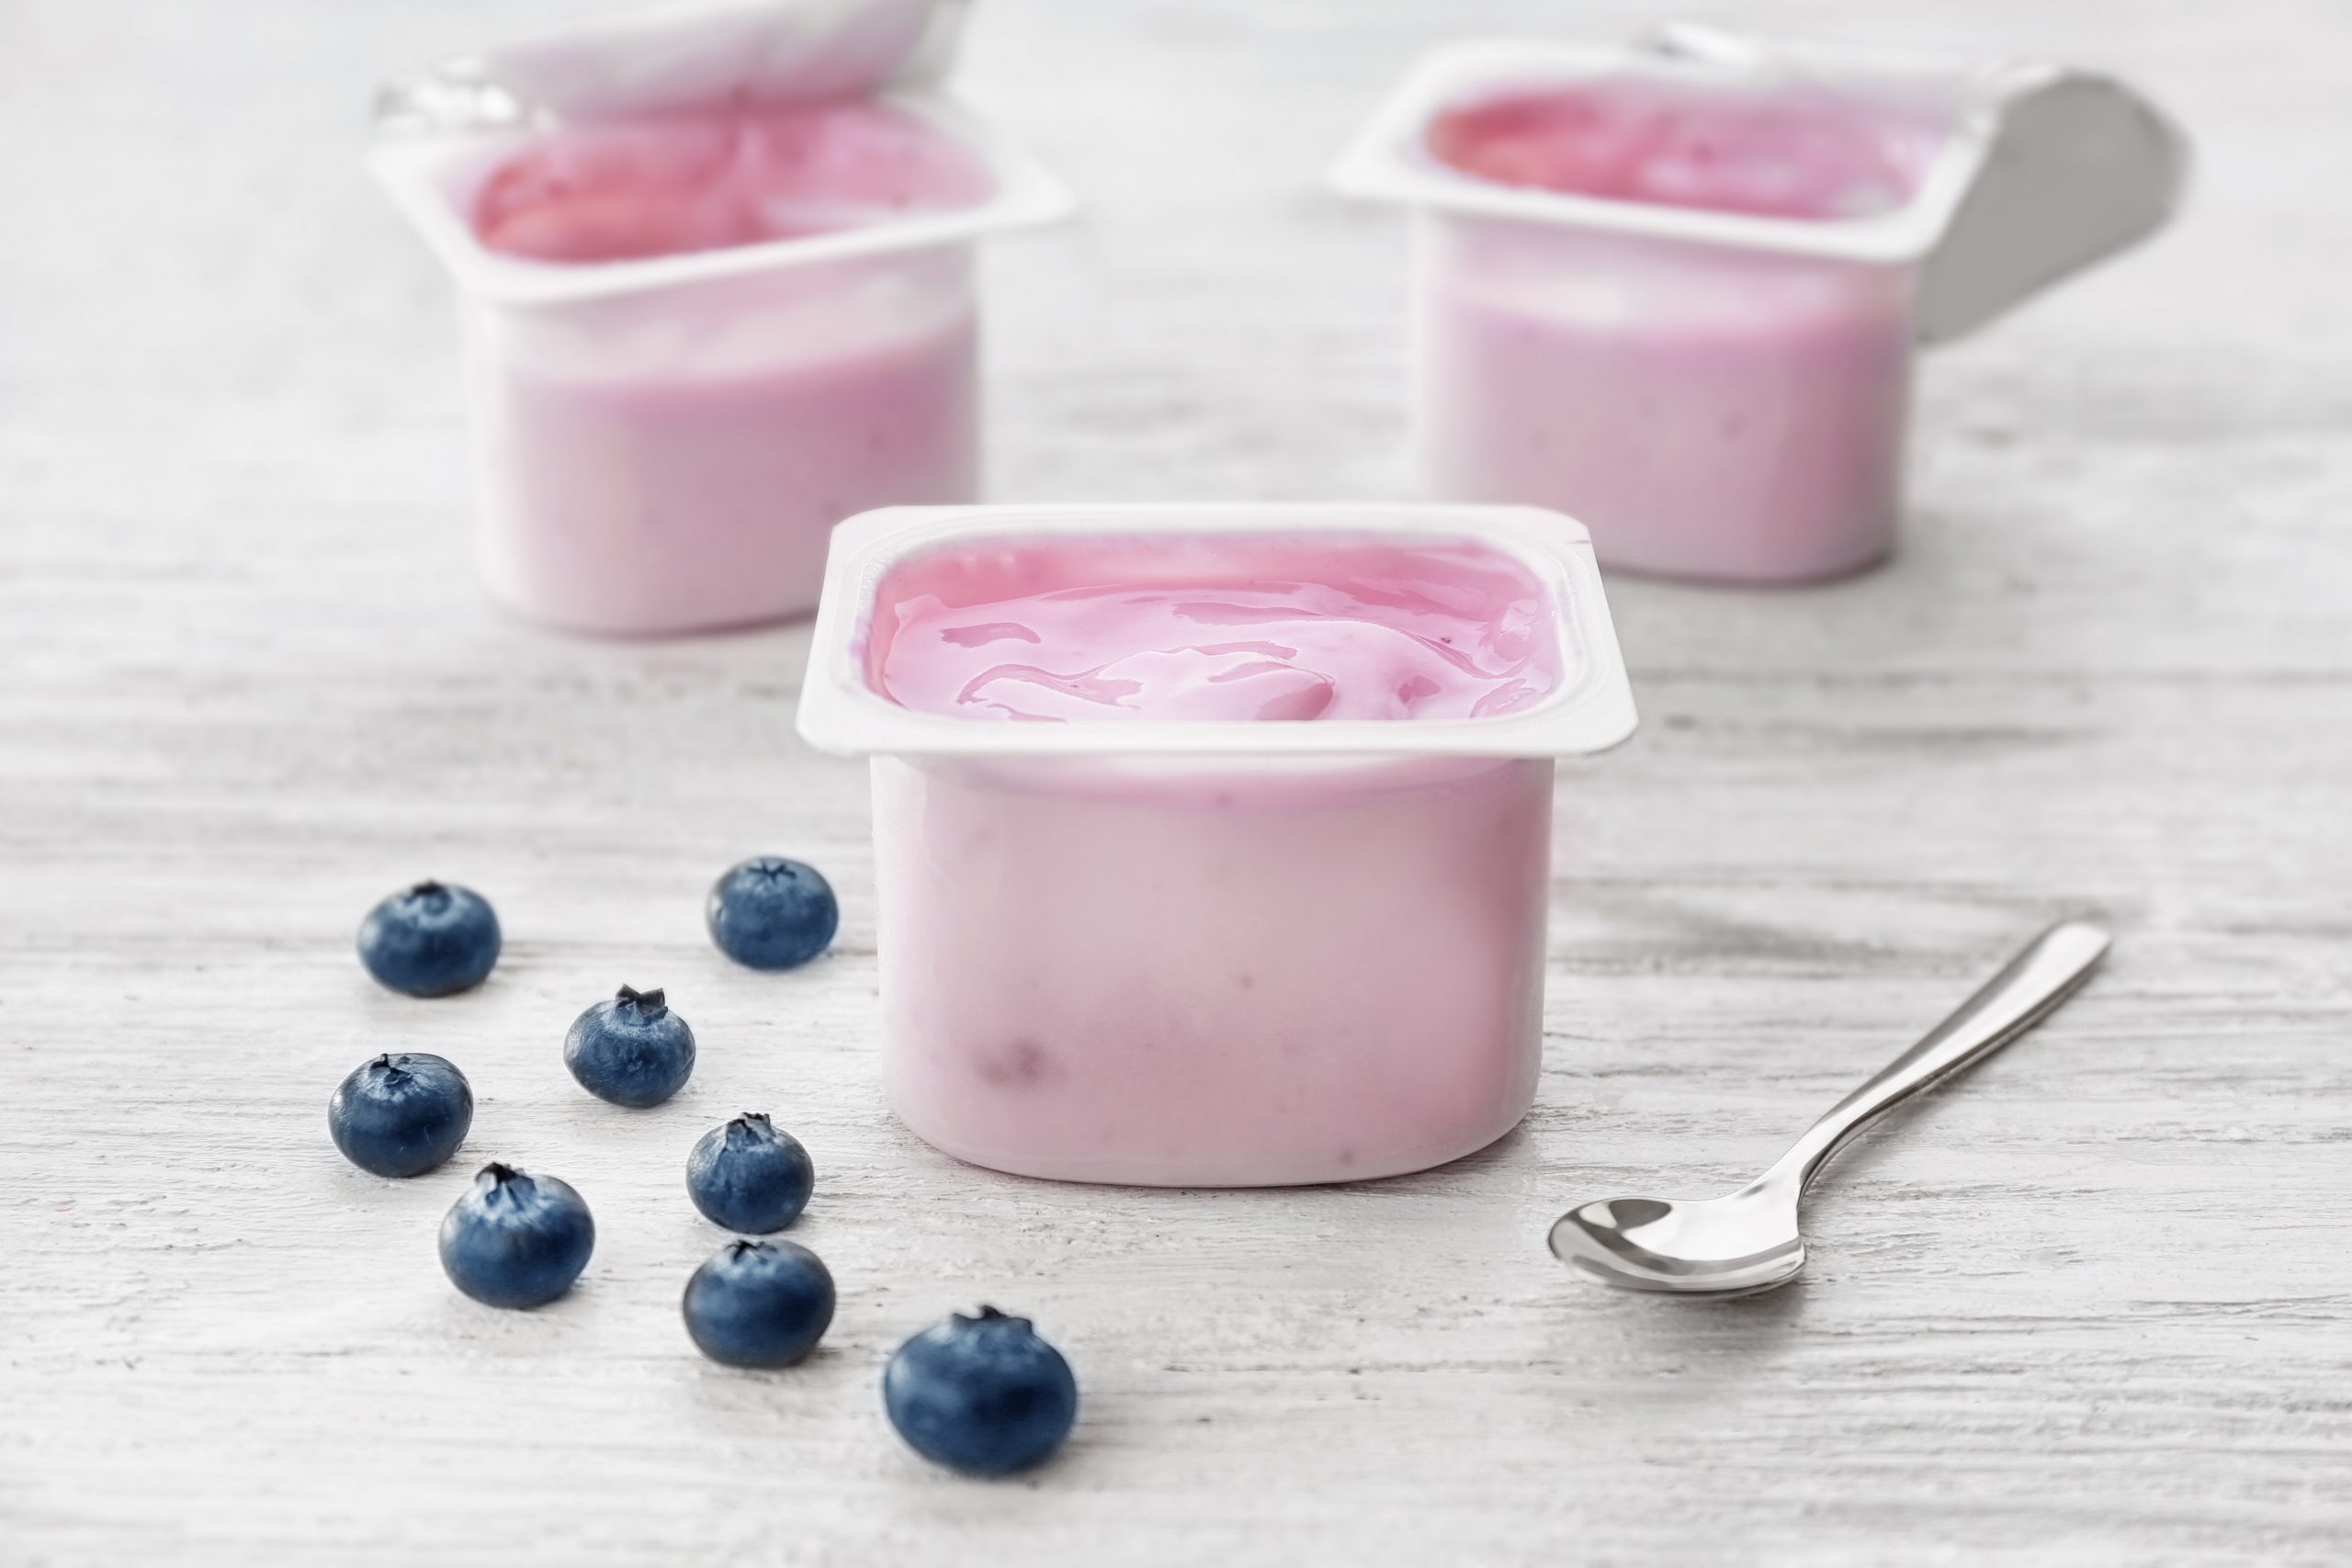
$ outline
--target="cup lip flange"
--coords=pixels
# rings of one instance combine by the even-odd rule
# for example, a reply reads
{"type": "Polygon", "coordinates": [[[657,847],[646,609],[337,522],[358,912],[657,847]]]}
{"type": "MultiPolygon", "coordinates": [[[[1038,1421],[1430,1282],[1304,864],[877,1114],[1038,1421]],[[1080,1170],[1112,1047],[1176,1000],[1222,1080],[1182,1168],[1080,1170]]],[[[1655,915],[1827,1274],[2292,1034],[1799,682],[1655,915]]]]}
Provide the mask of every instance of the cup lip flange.
{"type": "Polygon", "coordinates": [[[814,748],[833,754],[963,757],[1222,756],[1554,758],[1606,751],[1632,736],[1638,717],[1588,530],[1565,514],[1535,507],[1385,502],[1060,503],[888,507],[853,516],[835,528],[797,715],[797,732],[814,748]],[[1154,535],[1329,535],[1479,545],[1510,556],[1535,575],[1557,610],[1555,625],[1571,680],[1523,710],[1476,718],[1331,721],[1173,720],[1145,723],[996,724],[907,708],[874,689],[866,669],[866,627],[876,592],[888,572],[913,557],[954,544],[1086,537],[1132,537],[1154,535]]]}
{"type": "Polygon", "coordinates": [[[1795,219],[1657,205],[1502,185],[1446,167],[1428,153],[1422,141],[1427,125],[1440,108],[1478,95],[1623,76],[1698,85],[1755,81],[1752,68],[1650,46],[1490,38],[1456,40],[1424,54],[1372,112],[1328,173],[1329,186],[1348,197],[1448,214],[1685,241],[1746,250],[1887,265],[1916,264],[1936,246],[1980,168],[1996,120],[1996,87],[2007,64],[1900,51],[1822,45],[1777,45],[1792,58],[1866,81],[1875,71],[1892,80],[1940,81],[1952,123],[1909,200],[1883,213],[1846,219],[1795,219]]]}
{"type": "Polygon", "coordinates": [[[935,86],[898,86],[876,91],[871,99],[920,118],[978,157],[991,182],[991,196],[972,207],[922,213],[839,231],[642,259],[583,264],[548,263],[494,253],[481,244],[455,194],[459,186],[545,132],[529,125],[435,135],[384,135],[370,147],[368,169],[469,297],[514,308],[579,303],[779,270],[970,243],[992,234],[1049,224],[1069,216],[1077,204],[1070,188],[972,111],[935,86]]]}

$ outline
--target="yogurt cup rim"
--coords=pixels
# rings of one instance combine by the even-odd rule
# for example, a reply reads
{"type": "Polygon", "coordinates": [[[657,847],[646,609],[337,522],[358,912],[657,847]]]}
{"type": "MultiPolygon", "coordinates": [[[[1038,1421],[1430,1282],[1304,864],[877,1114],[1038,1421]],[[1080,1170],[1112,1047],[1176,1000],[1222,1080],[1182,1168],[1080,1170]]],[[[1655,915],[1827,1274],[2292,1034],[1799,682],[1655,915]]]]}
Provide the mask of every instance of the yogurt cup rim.
{"type": "MultiPolygon", "coordinates": [[[[1343,196],[1474,218],[1513,220],[1538,225],[1673,239],[1733,248],[1887,265],[1916,263],[1934,248],[1975,176],[1991,137],[1990,95],[1963,93],[1950,128],[1909,200],[1883,213],[1848,219],[1796,219],[1667,206],[1504,185],[1444,165],[1426,151],[1425,130],[1437,111],[1474,96],[1613,77],[1695,84],[1755,80],[1744,68],[1633,45],[1476,38],[1449,43],[1423,54],[1362,126],[1328,175],[1329,186],[1343,196]]],[[[1810,59],[1856,65],[1897,58],[1894,52],[1826,47],[1809,51],[1810,59]]]]}
{"type": "Polygon", "coordinates": [[[1156,504],[1012,503],[879,509],[854,516],[835,527],[797,716],[797,732],[819,750],[838,754],[923,757],[1281,757],[1371,760],[1415,757],[1550,758],[1605,751],[1631,737],[1636,712],[1588,531],[1561,513],[1532,507],[1419,503],[1224,502],[1156,504]],[[1002,724],[910,709],[875,690],[866,673],[866,630],[873,599],[888,572],[917,556],[956,544],[1217,534],[1386,536],[1400,542],[1474,544],[1510,557],[1532,573],[1563,614],[1555,617],[1568,680],[1526,709],[1477,718],[1327,721],[1180,720],[1122,723],[1002,724]]]}
{"type": "Polygon", "coordinates": [[[485,248],[448,189],[453,181],[545,133],[530,126],[459,135],[389,135],[379,139],[367,154],[369,170],[469,296],[510,306],[559,305],[648,292],[710,280],[972,242],[991,233],[1047,224],[1066,217],[1077,205],[1070,188],[959,102],[936,88],[900,86],[876,91],[871,100],[913,114],[978,156],[993,186],[989,198],[968,208],[917,214],[838,231],[649,258],[595,263],[548,263],[503,254],[485,248]]]}

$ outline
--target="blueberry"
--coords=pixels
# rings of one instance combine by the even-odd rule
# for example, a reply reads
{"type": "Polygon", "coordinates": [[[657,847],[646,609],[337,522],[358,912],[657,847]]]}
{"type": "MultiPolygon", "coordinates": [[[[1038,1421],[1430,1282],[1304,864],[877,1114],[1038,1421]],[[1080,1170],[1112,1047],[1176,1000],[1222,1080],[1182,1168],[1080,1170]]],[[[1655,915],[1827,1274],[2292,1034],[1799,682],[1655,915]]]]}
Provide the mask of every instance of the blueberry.
{"type": "Polygon", "coordinates": [[[382,1054],[348,1074],[329,1101],[328,1122],[335,1145],[353,1164],[378,1176],[406,1178],[438,1168],[455,1153],[470,1129],[474,1101],[468,1080],[453,1064],[435,1054],[382,1054]]]}
{"type": "Polygon", "coordinates": [[[614,998],[592,1006],[575,1020],[565,1037],[565,1064],[584,1089],[610,1102],[639,1109],[659,1105],[676,1093],[690,1077],[696,1056],[694,1034],[684,1021],[666,1008],[664,990],[658,988],[643,993],[623,985],[614,998]]]}
{"type": "Polygon", "coordinates": [[[758,969],[779,970],[800,966],[822,953],[833,938],[839,923],[839,908],[833,891],[821,874],[804,863],[775,856],[759,856],[733,867],[714,885],[706,905],[709,933],[720,950],[740,964],[758,969]]]}
{"type": "Polygon", "coordinates": [[[1052,1454],[1068,1436],[1075,1419],[1078,1395],[1073,1371],[1059,1352],[1034,1332],[1030,1322],[984,1306],[977,1317],[957,1314],[906,1341],[891,1358],[882,1383],[888,1416],[901,1437],[924,1458],[971,1475],[1001,1475],[1036,1465],[1052,1454]]]}
{"type": "Polygon", "coordinates": [[[772,1369],[797,1363],[809,1354],[829,1326],[835,1310],[835,1287],[829,1271],[816,1254],[794,1243],[735,1240],[703,1264],[689,1280],[681,1305],[688,1335],[706,1356],[727,1365],[772,1369]]]}
{"type": "Polygon", "coordinates": [[[490,974],[501,952],[502,939],[497,917],[487,901],[470,889],[427,880],[383,899],[369,911],[358,930],[356,943],[360,959],[372,976],[386,987],[417,997],[440,997],[466,990],[481,983],[490,974]]]}
{"type": "Polygon", "coordinates": [[[790,1134],[778,1132],[765,1113],[746,1113],[705,1134],[691,1151],[686,1168],[686,1188],[695,1207],[713,1223],[740,1233],[766,1235],[791,1224],[806,1206],[813,1187],[813,1165],[804,1147],[790,1134]]]}
{"type": "Polygon", "coordinates": [[[595,1227],[585,1201],[569,1184],[553,1177],[535,1177],[499,1162],[487,1165],[446,1216],[439,1232],[439,1254],[446,1273],[463,1293],[488,1305],[509,1308],[533,1308],[561,1296],[579,1276],[593,1251],[595,1227]]]}

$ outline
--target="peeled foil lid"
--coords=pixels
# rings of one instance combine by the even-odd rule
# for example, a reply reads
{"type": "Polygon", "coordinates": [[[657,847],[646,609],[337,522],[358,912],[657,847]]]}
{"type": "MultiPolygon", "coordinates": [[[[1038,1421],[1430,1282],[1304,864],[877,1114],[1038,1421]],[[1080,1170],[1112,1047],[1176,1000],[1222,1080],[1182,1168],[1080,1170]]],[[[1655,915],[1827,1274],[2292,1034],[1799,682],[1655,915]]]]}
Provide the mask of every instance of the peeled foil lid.
{"type": "Polygon", "coordinates": [[[715,103],[775,104],[841,97],[939,80],[951,65],[967,0],[707,0],[699,4],[629,10],[453,60],[417,77],[386,85],[378,96],[374,116],[380,130],[402,134],[446,134],[623,118],[715,103]]]}
{"type": "Polygon", "coordinates": [[[1959,134],[1979,137],[1984,144],[1976,170],[1935,244],[1922,259],[1914,314],[1917,342],[1933,344],[1963,335],[2058,281],[2153,234],[2169,220],[2184,194],[2191,154],[2186,134],[2149,100],[2113,78],[2048,63],[1973,61],[1961,57],[1846,50],[1675,23],[1654,34],[1648,46],[1660,53],[1747,68],[1884,82],[1906,79],[1961,106],[1959,134]]]}
{"type": "Polygon", "coordinates": [[[2189,160],[2187,139],[2154,107],[2111,79],[2046,66],[2022,71],[1998,102],[1998,125],[1977,175],[1922,269],[1915,311],[1916,337],[1929,344],[1962,336],[2032,295],[2156,231],[2171,218],[2185,188],[2189,160]]]}

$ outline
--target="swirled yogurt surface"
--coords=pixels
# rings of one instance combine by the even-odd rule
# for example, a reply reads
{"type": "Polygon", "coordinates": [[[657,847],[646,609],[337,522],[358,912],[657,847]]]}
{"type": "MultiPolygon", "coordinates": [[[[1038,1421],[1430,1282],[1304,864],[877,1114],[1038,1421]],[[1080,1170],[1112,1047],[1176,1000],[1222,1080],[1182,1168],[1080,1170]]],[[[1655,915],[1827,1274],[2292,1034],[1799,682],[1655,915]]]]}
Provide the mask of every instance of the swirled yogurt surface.
{"type": "Polygon", "coordinates": [[[1557,611],[1542,584],[1519,561],[1482,545],[1201,536],[1125,540],[1066,539],[989,550],[961,547],[903,562],[877,593],[868,648],[870,679],[879,691],[908,708],[989,721],[1459,719],[1509,714],[1538,702],[1562,681],[1557,611]]]}

